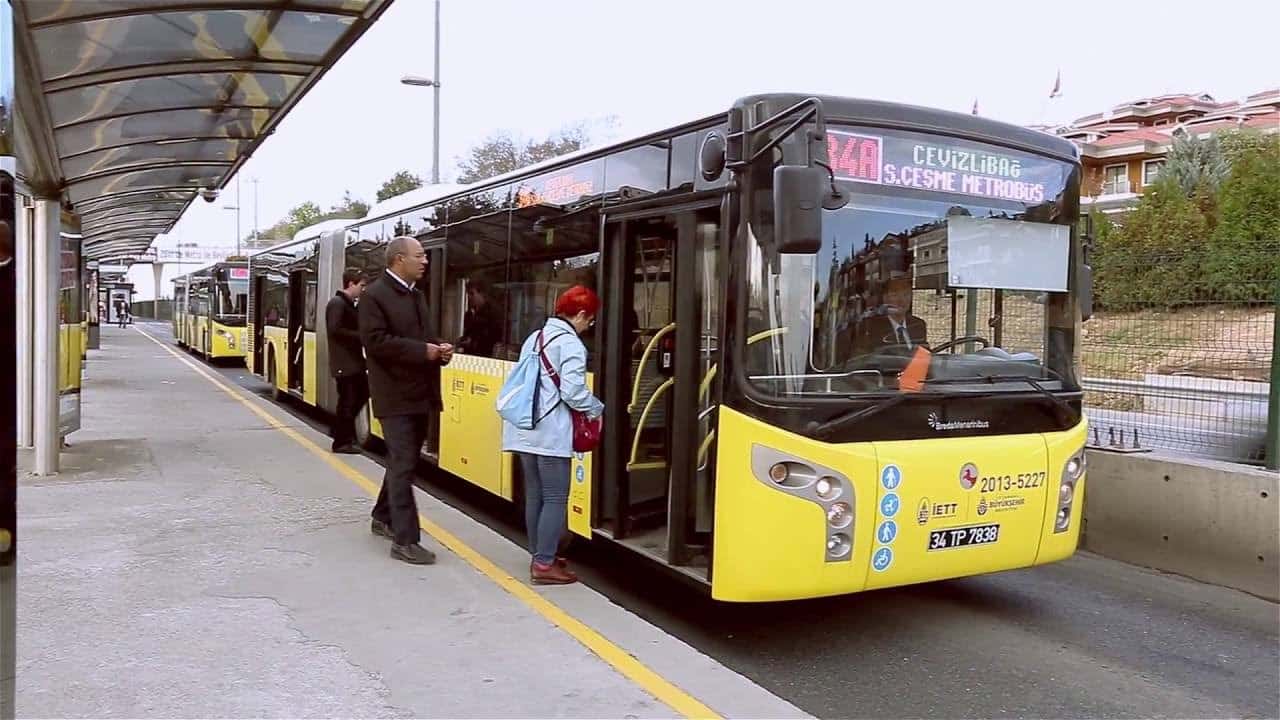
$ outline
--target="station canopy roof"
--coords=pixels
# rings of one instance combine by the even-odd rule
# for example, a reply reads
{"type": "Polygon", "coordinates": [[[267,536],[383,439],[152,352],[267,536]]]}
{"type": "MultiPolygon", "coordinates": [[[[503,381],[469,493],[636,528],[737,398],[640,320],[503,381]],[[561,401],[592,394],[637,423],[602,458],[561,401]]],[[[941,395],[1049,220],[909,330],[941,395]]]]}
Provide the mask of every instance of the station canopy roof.
{"type": "Polygon", "coordinates": [[[202,188],[222,188],[278,122],[391,4],[390,0],[15,0],[19,29],[32,53],[66,195],[80,219],[86,259],[125,260],[147,251],[157,234],[169,231],[202,188]]]}

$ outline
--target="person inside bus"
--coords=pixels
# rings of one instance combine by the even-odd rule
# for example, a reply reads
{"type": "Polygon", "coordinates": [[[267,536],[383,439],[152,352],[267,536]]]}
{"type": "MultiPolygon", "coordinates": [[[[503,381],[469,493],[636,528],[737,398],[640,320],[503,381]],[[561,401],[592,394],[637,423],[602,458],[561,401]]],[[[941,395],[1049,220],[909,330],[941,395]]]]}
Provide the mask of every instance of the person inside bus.
{"type": "Polygon", "coordinates": [[[417,284],[425,274],[427,259],[422,245],[413,236],[394,237],[386,247],[385,271],[365,290],[357,307],[361,342],[366,352],[369,384],[374,414],[380,421],[389,458],[379,494],[372,511],[371,532],[392,539],[391,557],[413,564],[432,564],[436,555],[422,546],[413,482],[431,417],[441,411],[440,366],[450,363],[454,347],[436,338],[424,294],[417,284]]]}
{"type": "Polygon", "coordinates": [[[329,353],[329,370],[337,385],[338,400],[331,430],[332,442],[331,451],[337,453],[358,454],[359,450],[355,445],[355,419],[368,400],[368,387],[365,362],[360,341],[357,302],[366,286],[362,271],[348,267],[342,275],[343,286],[327,304],[325,314],[329,353]]]}
{"type": "Polygon", "coordinates": [[[467,296],[468,306],[463,318],[463,337],[457,341],[457,349],[463,353],[495,358],[495,348],[501,337],[501,319],[498,306],[490,300],[488,290],[479,281],[469,281],[467,288],[467,296]]]}
{"type": "Polygon", "coordinates": [[[887,281],[882,304],[876,311],[859,324],[856,345],[860,353],[868,354],[890,349],[895,352],[911,353],[919,346],[927,346],[927,326],[922,319],[909,313],[912,300],[912,281],[910,277],[897,277],[887,281]]]}
{"type": "Polygon", "coordinates": [[[570,584],[578,579],[556,551],[566,530],[573,438],[573,424],[570,409],[584,413],[591,419],[603,415],[604,405],[586,385],[587,350],[579,337],[593,326],[600,304],[598,296],[588,288],[578,285],[565,290],[557,299],[554,309],[555,314],[525,339],[520,354],[521,360],[540,350],[545,354],[544,363],[554,370],[559,379],[558,385],[545,367],[539,378],[542,407],[551,407],[531,430],[522,430],[504,420],[502,450],[515,453],[520,464],[525,498],[531,582],[535,584],[570,584]]]}

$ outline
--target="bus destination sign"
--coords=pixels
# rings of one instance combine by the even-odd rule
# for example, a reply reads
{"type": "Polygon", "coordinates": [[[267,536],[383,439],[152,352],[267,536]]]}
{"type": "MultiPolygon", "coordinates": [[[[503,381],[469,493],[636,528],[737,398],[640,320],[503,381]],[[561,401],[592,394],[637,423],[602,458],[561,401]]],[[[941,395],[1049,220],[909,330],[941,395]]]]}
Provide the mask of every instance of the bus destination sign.
{"type": "Polygon", "coordinates": [[[1061,167],[1051,160],[1029,159],[955,145],[896,137],[827,130],[827,141],[830,164],[837,178],[852,181],[954,193],[1029,203],[1045,202],[1048,187],[1060,177],[1061,167]]]}
{"type": "Polygon", "coordinates": [[[575,172],[579,168],[570,169],[535,179],[531,182],[521,186],[516,192],[515,203],[518,208],[541,204],[564,205],[592,193],[594,189],[593,179],[584,173],[575,172]]]}

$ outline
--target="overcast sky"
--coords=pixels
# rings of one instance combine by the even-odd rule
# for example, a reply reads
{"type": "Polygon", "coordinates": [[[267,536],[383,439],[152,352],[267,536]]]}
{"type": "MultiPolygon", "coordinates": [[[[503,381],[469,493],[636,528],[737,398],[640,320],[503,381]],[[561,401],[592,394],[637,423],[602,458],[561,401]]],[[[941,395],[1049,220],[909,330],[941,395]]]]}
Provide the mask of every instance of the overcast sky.
{"type": "MultiPolygon", "coordinates": [[[[982,115],[1014,123],[1064,122],[1136,98],[1172,92],[1208,92],[1222,102],[1280,85],[1273,31],[1280,26],[1280,3],[1219,1],[1183,11],[1170,3],[1075,0],[1071,2],[956,2],[952,0],[806,3],[739,0],[646,0],[643,4],[593,1],[442,0],[441,181],[453,179],[456,159],[495,130],[536,139],[569,124],[617,116],[609,141],[726,110],[737,96],[768,91],[808,92],[889,100],[969,112],[976,98],[982,115]],[[1060,69],[1063,96],[1047,98],[1060,69]]],[[[430,179],[432,90],[399,85],[402,74],[432,75],[433,1],[398,0],[293,110],[240,173],[240,232],[251,232],[254,220],[253,176],[258,179],[258,226],[265,229],[296,204],[312,199],[326,209],[348,190],[371,203],[380,183],[402,168],[430,179]]],[[[193,241],[203,246],[234,247],[236,212],[220,208],[235,201],[235,180],[213,205],[197,200],[158,247],[193,241]]],[[[142,300],[152,296],[151,268],[142,265],[132,274],[142,300]]]]}

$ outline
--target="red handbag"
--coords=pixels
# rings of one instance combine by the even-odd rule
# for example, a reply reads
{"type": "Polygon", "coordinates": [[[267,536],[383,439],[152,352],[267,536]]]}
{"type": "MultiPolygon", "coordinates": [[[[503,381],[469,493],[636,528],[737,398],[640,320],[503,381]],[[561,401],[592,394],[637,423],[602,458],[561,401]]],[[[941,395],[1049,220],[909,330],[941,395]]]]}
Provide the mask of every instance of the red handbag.
{"type": "MultiPolygon", "coordinates": [[[[575,452],[590,452],[595,450],[599,444],[602,423],[600,418],[590,418],[584,413],[572,408],[568,408],[571,416],[573,436],[572,445],[575,452]]],[[[557,372],[545,354],[543,339],[543,331],[539,331],[538,348],[544,368],[550,376],[558,391],[560,387],[560,380],[557,372]]]]}

